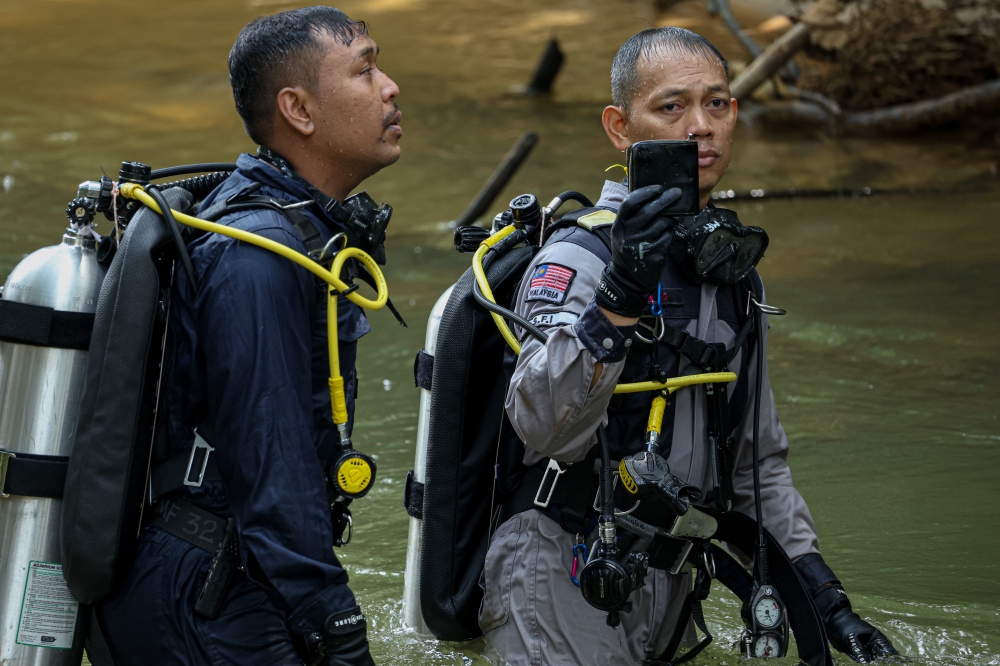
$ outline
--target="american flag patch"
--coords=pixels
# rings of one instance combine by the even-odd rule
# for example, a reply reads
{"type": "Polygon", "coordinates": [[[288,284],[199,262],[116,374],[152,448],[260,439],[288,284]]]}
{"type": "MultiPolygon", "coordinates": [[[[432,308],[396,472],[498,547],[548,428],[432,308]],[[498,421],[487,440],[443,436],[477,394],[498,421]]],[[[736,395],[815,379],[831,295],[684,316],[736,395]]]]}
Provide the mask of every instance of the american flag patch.
{"type": "Polygon", "coordinates": [[[559,305],[564,302],[569,288],[576,274],[575,270],[556,264],[542,264],[537,266],[532,274],[527,295],[525,301],[542,301],[559,305]]]}

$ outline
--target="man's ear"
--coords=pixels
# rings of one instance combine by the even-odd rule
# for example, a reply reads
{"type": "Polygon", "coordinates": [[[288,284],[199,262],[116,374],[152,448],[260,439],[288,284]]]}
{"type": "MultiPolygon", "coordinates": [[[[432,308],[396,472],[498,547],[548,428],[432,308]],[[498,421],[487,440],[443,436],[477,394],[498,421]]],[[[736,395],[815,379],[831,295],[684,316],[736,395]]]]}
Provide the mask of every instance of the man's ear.
{"type": "Polygon", "coordinates": [[[602,123],[607,135],[616,149],[623,151],[629,147],[632,142],[628,135],[627,122],[627,111],[623,108],[612,105],[605,108],[602,115],[602,123]]]}
{"type": "Polygon", "coordinates": [[[277,95],[277,114],[276,121],[282,120],[294,130],[304,136],[309,136],[314,133],[316,127],[310,110],[311,92],[300,86],[282,88],[277,95]]]}

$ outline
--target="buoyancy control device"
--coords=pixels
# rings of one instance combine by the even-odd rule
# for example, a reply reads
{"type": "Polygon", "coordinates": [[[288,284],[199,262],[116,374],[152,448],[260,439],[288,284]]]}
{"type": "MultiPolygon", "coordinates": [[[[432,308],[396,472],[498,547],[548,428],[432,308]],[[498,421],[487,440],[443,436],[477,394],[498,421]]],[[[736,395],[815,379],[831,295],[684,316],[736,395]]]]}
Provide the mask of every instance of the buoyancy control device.
{"type": "MultiPolygon", "coordinates": [[[[492,528],[504,517],[503,502],[518,504],[497,485],[500,465],[498,442],[512,434],[503,406],[509,374],[503,368],[504,344],[520,354],[520,344],[507,325],[510,321],[544,341],[546,335],[512,311],[511,302],[527,265],[560,221],[553,215],[562,203],[573,198],[596,213],[585,227],[600,237],[598,226],[611,225],[615,214],[593,209],[585,196],[567,191],[543,209],[532,194],[515,198],[489,229],[466,227],[456,231],[456,249],[475,253],[472,268],[437,301],[428,323],[427,344],[415,360],[415,382],[422,390],[415,469],[407,478],[404,501],[411,519],[404,590],[404,620],[408,626],[446,640],[465,640],[482,634],[476,621],[483,593],[478,585],[492,528]]],[[[585,588],[616,589],[616,600],[608,599],[609,625],[618,612],[627,612],[629,591],[640,587],[650,561],[677,574],[696,569],[694,590],[685,602],[686,615],[662,659],[671,661],[692,613],[705,634],[699,606],[717,569],[728,571],[726,583],[748,602],[781,597],[801,658],[812,666],[832,664],[822,622],[792,563],[777,542],[752,519],[716,506],[696,506],[662,526],[652,526],[625,514],[614,505],[615,481],[602,428],[597,434],[603,460],[599,490],[593,506],[601,516],[599,526],[580,549],[586,553],[579,581],[584,596],[596,597],[585,588]],[[731,548],[769,562],[766,588],[756,584],[741,562],[714,543],[715,538],[731,548]],[[763,589],[781,593],[747,598],[763,589]]],[[[733,373],[711,373],[619,385],[615,392],[658,391],[663,397],[682,387],[697,384],[718,387],[737,379],[733,373]]],[[[558,478],[574,468],[550,462],[533,483],[539,489],[528,497],[524,508],[545,507],[558,478]]],[[[751,655],[775,639],[773,626],[768,640],[760,630],[749,640],[751,655]]],[[[650,420],[646,441],[653,452],[660,432],[650,420]]],[[[712,639],[709,635],[697,649],[674,661],[690,659],[712,639]]]]}
{"type": "MultiPolygon", "coordinates": [[[[347,414],[337,343],[337,297],[345,297],[363,308],[379,309],[388,302],[386,282],[375,260],[362,249],[347,246],[342,233],[309,257],[257,235],[192,217],[187,213],[236,169],[236,164],[202,164],[154,170],[140,163],[124,162],[116,182],[107,177],[83,183],[66,211],[70,223],[61,244],[32,253],[10,273],[0,298],[0,531],[0,663],[11,666],[80,664],[90,615],[80,609],[113,594],[127,572],[138,534],[148,516],[154,494],[150,466],[157,426],[173,271],[193,272],[181,229],[188,227],[234,237],[278,253],[310,271],[326,286],[330,341],[330,386],[333,420],[341,432],[339,452],[328,468],[332,515],[351,530],[348,503],[368,492],[374,480],[374,461],[352,447],[346,430],[347,414]],[[374,299],[363,297],[354,284],[339,277],[349,259],[359,262],[377,293],[374,299]],[[93,219],[100,212],[113,223],[107,236],[98,235],[93,219]],[[149,185],[154,180],[196,173],[206,174],[160,185],[149,185]]],[[[196,463],[194,447],[180,483],[197,486],[207,474],[210,446],[196,463]]],[[[383,232],[391,210],[356,201],[339,213],[378,215],[383,232]]],[[[305,241],[302,216],[285,213],[305,241]]],[[[220,528],[218,560],[226,543],[220,528]]],[[[282,202],[270,201],[266,207],[282,209],[282,202]]]]}

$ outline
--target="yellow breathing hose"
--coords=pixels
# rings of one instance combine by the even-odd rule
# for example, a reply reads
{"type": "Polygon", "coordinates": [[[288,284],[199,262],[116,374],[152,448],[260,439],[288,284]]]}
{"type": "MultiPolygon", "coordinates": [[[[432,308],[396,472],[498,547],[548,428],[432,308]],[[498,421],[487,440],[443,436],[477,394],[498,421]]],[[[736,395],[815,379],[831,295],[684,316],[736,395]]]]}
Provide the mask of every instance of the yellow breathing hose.
{"type": "MultiPolygon", "coordinates": [[[[731,372],[720,372],[718,373],[708,373],[671,378],[663,382],[648,381],[644,382],[620,384],[615,388],[614,394],[633,393],[649,391],[666,390],[671,393],[685,386],[713,383],[727,383],[736,381],[737,375],[731,372]]],[[[482,263],[485,256],[491,248],[516,230],[515,225],[508,225],[483,241],[473,257],[472,264],[473,272],[483,296],[491,302],[497,304],[487,279],[482,263]]],[[[490,313],[501,334],[516,354],[521,354],[521,346],[503,317],[495,312],[490,313]]]]}
{"type": "MultiPolygon", "coordinates": [[[[358,248],[347,247],[335,253],[330,271],[301,253],[282,244],[253,233],[200,219],[171,209],[174,217],[178,222],[205,231],[219,234],[252,244],[275,253],[303,267],[330,285],[327,303],[328,335],[330,371],[329,381],[333,422],[339,426],[345,425],[348,419],[344,381],[340,371],[337,319],[338,294],[343,293],[348,300],[363,308],[373,310],[381,309],[387,303],[388,291],[385,279],[378,265],[372,257],[358,248]],[[345,262],[354,257],[366,267],[376,282],[376,299],[370,299],[361,295],[349,285],[339,278],[345,262]]],[[[145,192],[139,184],[124,183],[119,186],[121,196],[137,200],[157,213],[163,214],[155,199],[145,192]]]]}

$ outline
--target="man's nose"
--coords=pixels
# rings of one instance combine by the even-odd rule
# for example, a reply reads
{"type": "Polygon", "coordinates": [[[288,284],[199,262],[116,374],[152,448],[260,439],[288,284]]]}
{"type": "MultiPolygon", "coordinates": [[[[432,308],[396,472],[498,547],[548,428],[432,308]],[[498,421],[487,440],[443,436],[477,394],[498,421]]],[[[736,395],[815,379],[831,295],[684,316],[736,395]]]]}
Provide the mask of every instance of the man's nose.
{"type": "Polygon", "coordinates": [[[383,73],[384,80],[381,87],[382,93],[382,98],[385,103],[391,103],[399,94],[399,86],[387,75],[383,73]]]}
{"type": "Polygon", "coordinates": [[[696,105],[690,110],[686,129],[689,139],[695,139],[703,137],[710,137],[713,133],[713,128],[707,111],[701,105],[696,105]]]}

